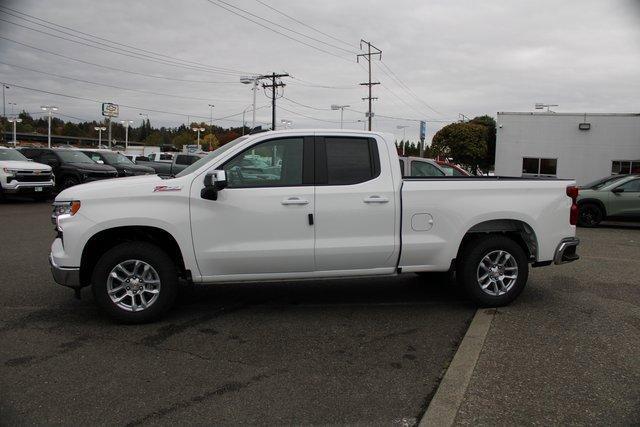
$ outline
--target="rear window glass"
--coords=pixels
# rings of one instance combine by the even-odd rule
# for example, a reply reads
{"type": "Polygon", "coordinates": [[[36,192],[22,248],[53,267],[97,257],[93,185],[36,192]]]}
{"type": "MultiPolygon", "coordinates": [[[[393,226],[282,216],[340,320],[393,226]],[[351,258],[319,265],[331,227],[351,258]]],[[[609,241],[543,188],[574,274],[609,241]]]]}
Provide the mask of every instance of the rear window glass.
{"type": "Polygon", "coordinates": [[[373,157],[370,148],[369,140],[362,138],[336,138],[329,137],[325,138],[326,144],[328,185],[342,185],[353,184],[367,181],[374,177],[374,172],[373,157]]]}

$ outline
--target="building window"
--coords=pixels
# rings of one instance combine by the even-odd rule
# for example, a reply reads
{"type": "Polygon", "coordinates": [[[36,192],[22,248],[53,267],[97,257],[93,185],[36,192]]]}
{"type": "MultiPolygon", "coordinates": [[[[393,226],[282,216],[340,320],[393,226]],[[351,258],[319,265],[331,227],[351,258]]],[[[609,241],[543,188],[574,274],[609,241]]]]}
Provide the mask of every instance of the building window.
{"type": "Polygon", "coordinates": [[[557,176],[557,159],[549,158],[523,158],[522,173],[523,175],[534,176],[557,176]]]}
{"type": "Polygon", "coordinates": [[[616,160],[612,161],[612,165],[611,172],[612,175],[623,174],[640,174],[640,160],[632,160],[634,161],[626,160],[616,160]]]}

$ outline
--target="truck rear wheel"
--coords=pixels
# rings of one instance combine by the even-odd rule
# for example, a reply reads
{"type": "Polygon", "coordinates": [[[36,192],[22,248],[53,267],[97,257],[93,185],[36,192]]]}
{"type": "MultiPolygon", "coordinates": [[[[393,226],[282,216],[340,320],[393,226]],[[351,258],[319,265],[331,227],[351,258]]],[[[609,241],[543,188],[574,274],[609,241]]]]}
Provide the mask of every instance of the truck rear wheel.
{"type": "Polygon", "coordinates": [[[499,235],[493,235],[477,239],[467,244],[458,263],[458,277],[468,296],[479,305],[485,307],[497,307],[506,305],[513,301],[523,290],[528,278],[528,262],[524,250],[514,241],[507,237],[499,235]]]}
{"type": "Polygon", "coordinates": [[[121,244],[112,248],[101,257],[94,268],[91,285],[94,297],[98,305],[112,318],[123,323],[143,323],[156,320],[172,307],[178,291],[178,277],[174,263],[166,253],[156,246],[145,242],[121,244]]]}

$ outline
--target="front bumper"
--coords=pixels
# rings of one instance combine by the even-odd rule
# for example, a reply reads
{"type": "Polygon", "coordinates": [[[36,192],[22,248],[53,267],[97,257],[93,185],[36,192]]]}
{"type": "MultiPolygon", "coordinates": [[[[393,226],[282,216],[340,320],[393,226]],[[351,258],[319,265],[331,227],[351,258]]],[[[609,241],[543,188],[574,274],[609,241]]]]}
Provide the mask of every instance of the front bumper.
{"type": "Polygon", "coordinates": [[[569,237],[571,238],[566,238],[561,241],[556,249],[553,260],[554,264],[562,264],[572,262],[577,260],[580,258],[577,252],[577,247],[580,241],[579,239],[574,237],[569,237]]]}
{"type": "Polygon", "coordinates": [[[52,274],[55,282],[58,284],[76,289],[81,288],[80,281],[80,269],[78,268],[61,267],[55,264],[52,254],[50,254],[49,259],[52,274]]]}
{"type": "Polygon", "coordinates": [[[3,191],[9,194],[20,194],[24,193],[45,192],[51,192],[54,187],[54,181],[36,182],[19,182],[13,181],[3,186],[3,191]],[[36,187],[40,189],[39,191],[36,191],[36,187]]]}

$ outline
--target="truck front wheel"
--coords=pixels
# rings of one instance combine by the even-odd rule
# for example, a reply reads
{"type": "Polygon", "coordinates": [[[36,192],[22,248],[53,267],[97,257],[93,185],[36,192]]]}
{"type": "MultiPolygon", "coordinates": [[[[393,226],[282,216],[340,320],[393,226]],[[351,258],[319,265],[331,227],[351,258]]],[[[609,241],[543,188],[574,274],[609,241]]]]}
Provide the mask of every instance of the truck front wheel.
{"type": "Polygon", "coordinates": [[[145,242],[129,243],[118,245],[107,251],[98,261],[93,271],[91,284],[94,297],[98,305],[112,318],[123,323],[143,323],[155,320],[164,314],[174,303],[178,289],[178,278],[175,266],[170,257],[157,246],[145,242]]]}
{"type": "Polygon", "coordinates": [[[516,242],[507,237],[499,235],[493,235],[476,239],[467,244],[458,263],[458,276],[468,296],[479,305],[485,307],[497,307],[506,305],[513,301],[524,289],[528,276],[528,264],[525,252],[516,242]]]}

